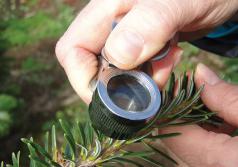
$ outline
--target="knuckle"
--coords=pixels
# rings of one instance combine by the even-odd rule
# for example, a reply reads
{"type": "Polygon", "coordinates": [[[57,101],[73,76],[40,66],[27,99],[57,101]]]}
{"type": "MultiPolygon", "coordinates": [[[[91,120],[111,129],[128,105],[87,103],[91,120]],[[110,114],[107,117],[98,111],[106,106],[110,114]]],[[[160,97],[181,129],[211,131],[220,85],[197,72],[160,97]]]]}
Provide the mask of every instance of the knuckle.
{"type": "Polygon", "coordinates": [[[63,60],[65,55],[64,54],[65,50],[64,52],[65,49],[64,44],[61,38],[56,44],[55,49],[55,53],[58,60],[63,67],[63,60]]]}
{"type": "Polygon", "coordinates": [[[116,15],[118,10],[119,10],[119,8],[123,5],[123,1],[121,0],[94,0],[95,4],[98,4],[99,7],[101,7],[101,9],[106,9],[107,12],[111,15],[116,15]]]}

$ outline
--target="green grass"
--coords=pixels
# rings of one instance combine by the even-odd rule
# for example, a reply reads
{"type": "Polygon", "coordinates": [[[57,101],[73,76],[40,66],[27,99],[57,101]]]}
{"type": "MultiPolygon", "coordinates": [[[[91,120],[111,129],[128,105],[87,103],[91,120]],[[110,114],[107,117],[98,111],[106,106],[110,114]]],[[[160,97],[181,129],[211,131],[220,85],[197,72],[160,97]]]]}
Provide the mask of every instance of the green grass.
{"type": "Polygon", "coordinates": [[[9,47],[7,48],[18,46],[22,46],[36,43],[41,40],[48,38],[58,38],[66,29],[72,20],[73,18],[73,10],[66,6],[62,6],[64,7],[61,7],[59,15],[55,16],[45,11],[37,11],[34,15],[26,17],[20,18],[13,18],[6,21],[1,22],[0,25],[0,29],[3,29],[0,33],[0,41],[4,41],[5,42],[4,46],[2,43],[2,47],[9,47]]]}

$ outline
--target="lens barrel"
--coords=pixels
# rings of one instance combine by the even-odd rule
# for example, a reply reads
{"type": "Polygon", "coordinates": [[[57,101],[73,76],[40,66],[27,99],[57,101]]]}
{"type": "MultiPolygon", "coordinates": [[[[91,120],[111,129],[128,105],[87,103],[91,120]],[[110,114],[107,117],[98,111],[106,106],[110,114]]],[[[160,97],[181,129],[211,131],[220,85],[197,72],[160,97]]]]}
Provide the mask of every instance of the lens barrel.
{"type": "Polygon", "coordinates": [[[107,136],[116,139],[127,139],[131,138],[140,130],[145,127],[147,122],[156,115],[159,110],[161,103],[161,95],[157,86],[153,80],[146,74],[142,72],[138,71],[126,71],[115,68],[109,68],[102,72],[99,79],[95,90],[93,96],[92,101],[89,107],[89,114],[93,127],[97,129],[107,136]]]}

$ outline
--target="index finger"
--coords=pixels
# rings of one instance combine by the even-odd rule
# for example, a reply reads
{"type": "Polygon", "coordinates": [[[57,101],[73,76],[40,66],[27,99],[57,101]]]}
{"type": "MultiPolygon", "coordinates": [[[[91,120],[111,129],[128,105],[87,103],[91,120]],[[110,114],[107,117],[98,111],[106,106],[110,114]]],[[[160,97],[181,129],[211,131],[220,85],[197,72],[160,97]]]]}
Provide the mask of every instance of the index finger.
{"type": "Polygon", "coordinates": [[[88,86],[90,81],[97,72],[97,60],[96,56],[101,50],[111,30],[112,23],[116,16],[127,11],[133,6],[134,0],[95,0],[90,2],[76,18],[69,27],[68,29],[58,42],[56,46],[56,55],[60,63],[63,67],[66,72],[70,82],[73,87],[83,100],[89,104],[92,94],[88,86]]]}
{"type": "Polygon", "coordinates": [[[75,47],[79,48],[79,47],[89,51],[93,53],[99,53],[104,45],[105,41],[106,41],[107,37],[111,31],[111,26],[113,21],[116,17],[122,13],[127,12],[132,7],[134,0],[122,0],[124,1],[116,0],[112,1],[108,0],[93,0],[83,9],[71,24],[68,29],[64,34],[59,41],[56,49],[58,58],[61,59],[67,55],[66,50],[71,49],[75,47]]]}

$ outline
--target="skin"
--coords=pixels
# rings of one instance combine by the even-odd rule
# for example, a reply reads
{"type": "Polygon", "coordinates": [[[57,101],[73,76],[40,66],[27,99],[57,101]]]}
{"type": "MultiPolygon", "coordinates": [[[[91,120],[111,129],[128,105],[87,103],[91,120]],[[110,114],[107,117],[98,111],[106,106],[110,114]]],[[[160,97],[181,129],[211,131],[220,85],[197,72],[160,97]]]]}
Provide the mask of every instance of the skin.
{"type": "Polygon", "coordinates": [[[195,76],[195,81],[198,88],[204,84],[205,84],[204,90],[201,97],[205,105],[210,109],[218,114],[222,118],[228,123],[226,125],[218,128],[210,127],[202,127],[197,125],[193,125],[180,127],[167,128],[162,130],[161,133],[179,132],[183,135],[173,138],[163,140],[166,145],[177,155],[185,162],[192,167],[237,167],[238,163],[238,137],[231,137],[230,135],[232,131],[235,127],[238,128],[238,86],[227,83],[219,78],[216,74],[203,64],[199,64],[196,71],[195,76]]]}
{"type": "MultiPolygon", "coordinates": [[[[82,10],[56,45],[56,55],[59,61],[66,73],[72,86],[79,95],[87,104],[91,102],[92,92],[89,87],[89,83],[97,72],[98,68],[97,56],[105,45],[106,55],[110,62],[119,68],[128,70],[134,68],[152,58],[175,34],[179,34],[179,40],[191,40],[201,37],[215,27],[223,23],[234,15],[238,10],[238,0],[91,0],[89,4],[82,10]],[[111,30],[113,21],[119,22],[115,29],[111,30]]],[[[238,145],[237,138],[232,138],[228,135],[207,131],[196,125],[182,127],[176,127],[172,129],[165,129],[163,132],[180,131],[184,134],[179,137],[164,141],[177,155],[192,167],[202,166],[207,167],[235,167],[238,163],[238,145]]],[[[211,77],[216,75],[203,65],[199,65],[196,74],[196,83],[198,87],[205,82],[205,90],[202,96],[204,103],[212,110],[216,112],[229,123],[237,127],[238,117],[236,110],[238,106],[238,88],[233,85],[227,84],[216,77],[211,77]],[[215,84],[210,84],[211,78],[217,81],[215,84]],[[210,77],[207,77],[209,71],[210,77]]],[[[167,57],[160,61],[152,63],[153,73],[153,78],[161,89],[164,86],[168,79],[170,73],[173,68],[179,61],[183,51],[178,47],[175,44],[167,57]]]]}

